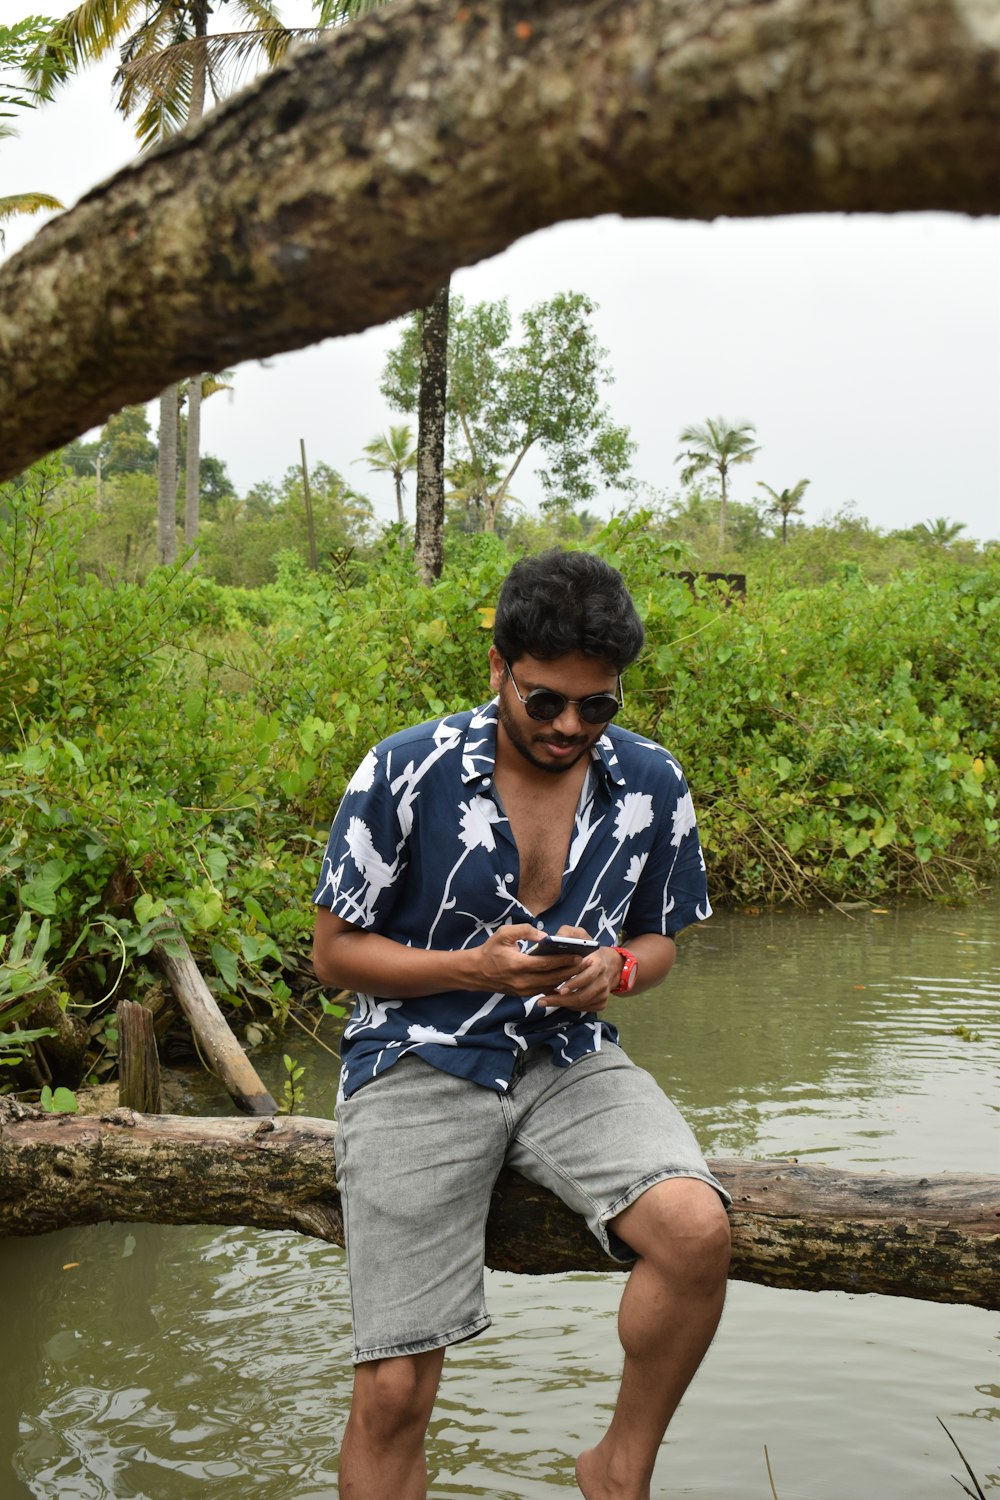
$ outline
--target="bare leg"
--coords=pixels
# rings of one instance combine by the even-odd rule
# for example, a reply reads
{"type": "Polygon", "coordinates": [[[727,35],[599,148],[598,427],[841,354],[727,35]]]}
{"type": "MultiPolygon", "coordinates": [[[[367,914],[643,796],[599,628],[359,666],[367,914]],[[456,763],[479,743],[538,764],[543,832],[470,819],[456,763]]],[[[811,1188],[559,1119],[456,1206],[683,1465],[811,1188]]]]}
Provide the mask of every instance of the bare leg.
{"type": "Polygon", "coordinates": [[[443,1364],[444,1348],[416,1355],[366,1362],[356,1366],[352,1406],[341,1448],[339,1468],[339,1493],[342,1500],[423,1500],[426,1495],[426,1465],[424,1441],[443,1364]]]}
{"type": "Polygon", "coordinates": [[[665,1430],[710,1344],[722,1310],[729,1259],[729,1229],[727,1215],[715,1190],[695,1179],[678,1178],[655,1184],[613,1221],[617,1234],[641,1256],[629,1277],[619,1311],[619,1333],[625,1356],[621,1387],[612,1421],[601,1443],[581,1455],[577,1464],[577,1481],[586,1500],[649,1500],[653,1468],[665,1430]]]}

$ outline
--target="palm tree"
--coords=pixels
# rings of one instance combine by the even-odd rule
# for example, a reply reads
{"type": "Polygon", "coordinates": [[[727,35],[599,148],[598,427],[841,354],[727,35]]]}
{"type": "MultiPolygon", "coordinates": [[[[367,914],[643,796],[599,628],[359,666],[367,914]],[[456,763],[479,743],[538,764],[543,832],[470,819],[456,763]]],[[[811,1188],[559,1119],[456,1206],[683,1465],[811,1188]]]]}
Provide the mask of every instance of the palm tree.
{"type": "MultiPolygon", "coordinates": [[[[142,149],[149,149],[202,116],[209,83],[216,100],[220,97],[220,69],[229,62],[244,63],[251,52],[261,51],[271,65],[283,54],[294,34],[279,24],[274,0],[229,0],[246,23],[245,32],[208,37],[209,0],[85,0],[53,27],[29,61],[27,71],[40,96],[48,99],[77,66],[103,58],[117,45],[122,61],[114,80],[119,89],[116,106],[125,116],[136,115],[136,134],[142,149]]],[[[176,560],[177,430],[180,390],[175,382],[160,394],[160,459],[158,467],[158,553],[161,564],[176,560]]],[[[189,445],[195,448],[187,469],[185,513],[196,512],[202,374],[197,373],[188,380],[189,445]]]]}
{"type": "MultiPolygon", "coordinates": [[[[443,564],[443,534],[445,501],[444,470],[450,282],[446,282],[420,312],[421,337],[417,443],[415,453],[416,478],[414,551],[417,568],[423,583],[429,585],[440,576],[443,564]]],[[[390,2],[386,0],[313,0],[321,26],[338,26],[358,19],[390,2]]]]}
{"type": "Polygon", "coordinates": [[[781,515],[781,533],[783,546],[787,544],[787,524],[789,516],[801,514],[803,508],[801,503],[802,497],[810,482],[808,479],[801,479],[794,487],[777,492],[764,482],[758,480],[758,487],[764,489],[770,498],[765,510],[781,515]]]}
{"type": "Polygon", "coordinates": [[[189,378],[186,389],[187,413],[185,440],[185,490],[184,535],[188,556],[185,567],[190,570],[196,567],[198,562],[197,540],[200,524],[200,483],[201,475],[200,424],[202,402],[221,390],[232,391],[231,370],[220,375],[208,374],[189,378]]]}
{"type": "Polygon", "coordinates": [[[416,468],[417,453],[412,444],[412,434],[409,426],[405,424],[397,426],[390,425],[388,432],[373,439],[363,450],[368,459],[368,466],[371,471],[391,473],[395,488],[398,521],[401,527],[405,525],[403,494],[406,473],[416,468]]]}
{"type": "Polygon", "coordinates": [[[916,524],[912,529],[914,534],[920,541],[942,549],[954,542],[966,527],[964,523],[950,522],[947,518],[940,517],[916,524]]]}
{"type": "Polygon", "coordinates": [[[688,484],[699,474],[712,467],[718,473],[720,485],[719,523],[719,546],[722,551],[725,546],[726,507],[728,496],[727,482],[730,468],[737,464],[749,462],[760,449],[752,443],[756,433],[754,425],[746,422],[733,426],[720,417],[707,420],[704,426],[691,425],[682,430],[677,441],[686,446],[674,462],[688,461],[681,475],[682,483],[688,484]]]}

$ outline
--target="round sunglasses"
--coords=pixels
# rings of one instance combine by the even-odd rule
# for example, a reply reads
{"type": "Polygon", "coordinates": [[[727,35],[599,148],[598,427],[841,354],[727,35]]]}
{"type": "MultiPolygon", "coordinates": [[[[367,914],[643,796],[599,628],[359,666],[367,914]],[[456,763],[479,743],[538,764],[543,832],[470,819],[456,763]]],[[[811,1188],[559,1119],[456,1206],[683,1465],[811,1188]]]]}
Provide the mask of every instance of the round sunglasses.
{"type": "Polygon", "coordinates": [[[623,706],[620,674],[618,680],[618,696],[611,693],[597,693],[581,699],[573,699],[547,688],[535,688],[525,696],[520,692],[509,663],[505,660],[504,665],[518,698],[529,717],[536,721],[550,723],[560,716],[568,705],[576,707],[581,721],[590,724],[608,723],[623,706]]]}

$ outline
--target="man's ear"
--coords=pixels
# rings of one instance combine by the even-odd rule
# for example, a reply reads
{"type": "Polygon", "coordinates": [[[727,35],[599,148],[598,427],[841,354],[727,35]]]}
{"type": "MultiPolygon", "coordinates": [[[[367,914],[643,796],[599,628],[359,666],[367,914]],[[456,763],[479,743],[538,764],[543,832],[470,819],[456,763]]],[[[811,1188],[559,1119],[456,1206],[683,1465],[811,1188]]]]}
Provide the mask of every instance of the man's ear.
{"type": "Polygon", "coordinates": [[[499,691],[505,670],[505,661],[494,644],[489,649],[490,685],[491,691],[495,693],[499,691]]]}

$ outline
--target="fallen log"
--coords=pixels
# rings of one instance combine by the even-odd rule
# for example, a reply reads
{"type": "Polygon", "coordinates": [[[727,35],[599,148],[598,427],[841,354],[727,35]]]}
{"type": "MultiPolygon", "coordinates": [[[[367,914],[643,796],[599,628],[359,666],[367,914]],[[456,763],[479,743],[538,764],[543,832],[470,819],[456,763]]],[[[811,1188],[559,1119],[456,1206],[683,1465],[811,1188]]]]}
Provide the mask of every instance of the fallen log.
{"type": "MultiPolygon", "coordinates": [[[[335,1126],[330,1121],[303,1117],[254,1121],[142,1115],[122,1108],[98,1117],[57,1116],[0,1099],[0,1237],[35,1235],[65,1227],[109,1220],[179,1224],[233,1224],[301,1232],[340,1246],[344,1234],[332,1152],[335,1126]]],[[[719,1160],[711,1165],[734,1197],[732,1278],[780,1287],[874,1293],[1000,1310],[1000,1177],[943,1175],[932,1178],[861,1174],[787,1161],[719,1160]]],[[[529,1274],[621,1268],[604,1256],[581,1221],[547,1192],[505,1172],[498,1183],[487,1231],[487,1263],[495,1268],[529,1274]]]]}

